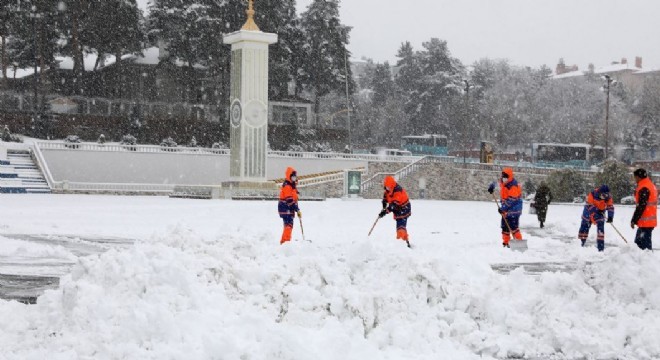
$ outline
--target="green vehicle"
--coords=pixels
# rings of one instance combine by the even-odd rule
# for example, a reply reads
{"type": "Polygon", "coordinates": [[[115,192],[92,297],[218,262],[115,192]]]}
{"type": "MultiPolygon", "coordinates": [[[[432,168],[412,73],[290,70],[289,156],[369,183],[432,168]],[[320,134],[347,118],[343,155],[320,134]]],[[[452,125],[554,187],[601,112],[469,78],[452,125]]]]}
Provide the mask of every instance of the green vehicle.
{"type": "Polygon", "coordinates": [[[443,135],[429,134],[416,136],[412,135],[402,137],[402,148],[409,151],[414,155],[432,155],[445,156],[448,154],[447,137],[443,135]]]}

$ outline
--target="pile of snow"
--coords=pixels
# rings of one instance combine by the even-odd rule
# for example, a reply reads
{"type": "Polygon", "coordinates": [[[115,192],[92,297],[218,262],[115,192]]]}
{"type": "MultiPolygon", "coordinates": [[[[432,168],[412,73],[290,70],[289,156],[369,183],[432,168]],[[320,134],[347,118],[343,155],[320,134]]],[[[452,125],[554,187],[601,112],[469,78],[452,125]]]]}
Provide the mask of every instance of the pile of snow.
{"type": "MultiPolygon", "coordinates": [[[[574,238],[581,208],[574,206],[551,206],[547,237],[540,237],[531,216],[524,217],[523,228],[531,247],[525,254],[512,252],[499,246],[497,214],[489,203],[415,201],[409,226],[415,249],[409,250],[400,242],[392,239],[394,225],[390,218],[383,219],[370,239],[356,231],[366,232],[379,206],[379,201],[304,203],[306,235],[314,242],[294,241],[281,247],[277,243],[280,228],[272,202],[194,202],[157,198],[121,198],[143,213],[145,223],[159,216],[162,227],[127,249],[112,249],[102,254],[80,258],[72,273],[62,278],[60,287],[41,296],[35,306],[0,300],[2,354],[9,359],[129,358],[150,359],[177,358],[194,359],[482,359],[516,357],[535,358],[624,358],[647,359],[660,357],[660,282],[658,257],[609,237],[611,242],[605,253],[598,254],[594,247],[581,249],[574,238]],[[491,264],[502,262],[560,261],[572,265],[572,272],[545,272],[533,276],[519,268],[505,275],[491,270],[491,264]],[[460,228],[461,223],[472,223],[472,228],[460,228]],[[478,218],[488,219],[482,223],[473,223],[478,218]]],[[[121,208],[112,201],[104,200],[106,214],[121,208]]],[[[629,218],[632,209],[623,207],[617,216],[629,218]]],[[[96,215],[78,220],[89,221],[96,215]]]]}

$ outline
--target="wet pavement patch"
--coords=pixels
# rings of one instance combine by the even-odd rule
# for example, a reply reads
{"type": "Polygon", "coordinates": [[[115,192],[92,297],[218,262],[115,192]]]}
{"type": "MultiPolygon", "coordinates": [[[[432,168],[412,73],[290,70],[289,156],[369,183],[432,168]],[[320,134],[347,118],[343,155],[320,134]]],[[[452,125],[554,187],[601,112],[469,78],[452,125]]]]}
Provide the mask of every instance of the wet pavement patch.
{"type": "Polygon", "coordinates": [[[35,304],[37,299],[45,290],[58,288],[60,277],[69,273],[76,262],[76,258],[102,253],[110,249],[132,246],[135,240],[114,237],[62,235],[26,234],[0,234],[3,238],[54,247],[60,247],[67,251],[63,253],[74,255],[65,258],[45,255],[33,255],[29,253],[15,256],[0,256],[0,299],[14,300],[29,304],[35,304]]]}

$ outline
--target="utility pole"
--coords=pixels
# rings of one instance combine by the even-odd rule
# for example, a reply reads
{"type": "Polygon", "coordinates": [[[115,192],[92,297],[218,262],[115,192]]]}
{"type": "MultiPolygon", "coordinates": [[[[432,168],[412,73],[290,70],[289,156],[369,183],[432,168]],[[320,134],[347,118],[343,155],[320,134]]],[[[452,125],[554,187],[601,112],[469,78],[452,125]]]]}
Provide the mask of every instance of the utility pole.
{"type": "Polygon", "coordinates": [[[606,105],[605,128],[605,153],[604,155],[606,161],[609,155],[609,116],[610,94],[610,89],[611,85],[615,84],[617,82],[608,75],[604,75],[603,78],[606,82],[604,88],[606,91],[606,105]]]}
{"type": "Polygon", "coordinates": [[[464,90],[466,95],[465,98],[465,111],[466,117],[463,132],[464,164],[466,164],[468,140],[468,135],[470,128],[470,120],[469,97],[469,90],[472,86],[470,84],[468,80],[464,79],[463,81],[465,85],[464,90]]]}
{"type": "Polygon", "coordinates": [[[349,88],[349,84],[348,82],[349,78],[348,69],[347,62],[348,64],[347,57],[347,52],[344,48],[345,72],[345,81],[346,103],[347,115],[348,137],[348,143],[349,149],[352,153],[352,149],[351,126],[351,113],[350,109],[349,88]]]}

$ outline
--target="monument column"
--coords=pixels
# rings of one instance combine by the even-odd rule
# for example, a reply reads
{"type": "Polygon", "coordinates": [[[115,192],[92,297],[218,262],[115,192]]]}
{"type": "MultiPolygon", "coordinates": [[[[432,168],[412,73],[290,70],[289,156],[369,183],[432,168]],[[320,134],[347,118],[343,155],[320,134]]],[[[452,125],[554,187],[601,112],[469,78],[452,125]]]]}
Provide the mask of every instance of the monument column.
{"type": "Polygon", "coordinates": [[[245,182],[266,182],[266,169],[268,122],[268,46],[277,42],[277,34],[261,32],[254,21],[253,0],[249,0],[246,22],[240,30],[223,37],[224,44],[231,44],[231,79],[230,102],[230,177],[232,181],[245,182]]]}

